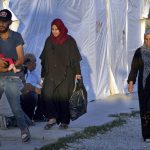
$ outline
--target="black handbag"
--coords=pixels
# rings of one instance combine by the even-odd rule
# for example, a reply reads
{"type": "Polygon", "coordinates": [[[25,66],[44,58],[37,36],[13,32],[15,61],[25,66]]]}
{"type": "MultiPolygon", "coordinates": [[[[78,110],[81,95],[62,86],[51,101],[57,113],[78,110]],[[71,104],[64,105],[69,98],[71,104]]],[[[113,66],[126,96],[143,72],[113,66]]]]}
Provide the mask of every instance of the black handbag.
{"type": "Polygon", "coordinates": [[[69,101],[70,113],[70,119],[73,121],[77,119],[81,116],[87,112],[87,92],[84,86],[83,81],[82,79],[75,81],[75,86],[71,97],[69,101]]]}

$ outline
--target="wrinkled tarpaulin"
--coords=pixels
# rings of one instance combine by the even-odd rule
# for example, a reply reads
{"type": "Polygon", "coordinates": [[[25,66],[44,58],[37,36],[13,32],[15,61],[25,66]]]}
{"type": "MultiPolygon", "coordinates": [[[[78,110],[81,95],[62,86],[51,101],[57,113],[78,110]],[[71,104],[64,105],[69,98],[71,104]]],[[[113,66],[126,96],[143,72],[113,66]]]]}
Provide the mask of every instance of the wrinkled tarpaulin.
{"type": "MultiPolygon", "coordinates": [[[[144,1],[138,0],[85,0],[87,1],[79,0],[34,0],[30,1],[22,0],[9,0],[9,6],[20,22],[18,30],[22,34],[25,41],[25,52],[30,52],[34,53],[38,58],[44,46],[45,40],[50,33],[50,24],[52,20],[56,17],[62,18],[64,22],[68,28],[70,33],[76,40],[83,58],[81,64],[84,81],[88,94],[88,100],[98,100],[102,98],[111,94],[123,93],[127,92],[126,88],[128,84],[126,82],[129,68],[127,67],[131,64],[128,64],[128,59],[131,60],[133,56],[128,57],[128,52],[131,51],[133,55],[134,50],[142,44],[141,35],[141,27],[140,18],[143,13],[145,13],[143,8],[145,8],[144,1]]],[[[40,61],[38,65],[40,69],[40,61]]]]}

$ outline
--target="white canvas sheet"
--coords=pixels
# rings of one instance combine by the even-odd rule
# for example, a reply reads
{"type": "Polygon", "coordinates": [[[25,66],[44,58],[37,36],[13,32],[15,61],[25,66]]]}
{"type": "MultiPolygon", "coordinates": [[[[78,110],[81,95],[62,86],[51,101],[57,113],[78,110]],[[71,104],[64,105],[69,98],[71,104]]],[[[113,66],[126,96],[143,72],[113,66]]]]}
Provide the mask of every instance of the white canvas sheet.
{"type": "MultiPolygon", "coordinates": [[[[45,40],[50,33],[50,24],[53,19],[57,17],[62,19],[68,28],[69,32],[76,40],[83,59],[81,63],[82,72],[84,80],[85,85],[88,92],[88,97],[89,101],[94,100],[99,100],[103,97],[111,95],[109,94],[126,93],[127,91],[127,86],[126,82],[130,66],[129,62],[132,58],[129,52],[131,51],[133,55],[134,50],[142,44],[141,35],[141,25],[140,18],[143,12],[143,6],[147,8],[147,5],[143,5],[143,1],[139,0],[43,0],[34,0],[30,1],[24,0],[9,0],[9,6],[12,11],[20,23],[18,30],[22,34],[25,41],[25,53],[30,52],[34,53],[36,56],[38,58],[43,48],[45,40]]],[[[40,62],[38,59],[38,64],[39,72],[40,74],[40,62]]]]}

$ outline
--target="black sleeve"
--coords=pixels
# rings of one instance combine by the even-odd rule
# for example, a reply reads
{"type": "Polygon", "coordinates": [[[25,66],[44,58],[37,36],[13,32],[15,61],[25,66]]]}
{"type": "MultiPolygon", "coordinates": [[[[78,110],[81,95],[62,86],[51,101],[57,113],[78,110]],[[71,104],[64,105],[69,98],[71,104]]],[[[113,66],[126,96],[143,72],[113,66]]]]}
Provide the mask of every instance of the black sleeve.
{"type": "Polygon", "coordinates": [[[44,48],[39,58],[41,59],[41,77],[44,78],[47,70],[46,69],[46,49],[47,45],[46,47],[48,40],[48,38],[45,43],[44,48]]]}
{"type": "Polygon", "coordinates": [[[45,65],[44,61],[41,61],[41,67],[42,65],[41,72],[41,78],[44,78],[45,76],[45,71],[46,73],[44,66],[45,65]]]}
{"type": "Polygon", "coordinates": [[[130,73],[129,74],[127,82],[130,83],[128,82],[133,81],[133,84],[135,84],[137,75],[139,70],[140,64],[140,58],[141,54],[140,53],[140,49],[136,50],[132,60],[130,73]]]}
{"type": "Polygon", "coordinates": [[[75,40],[71,37],[70,50],[71,48],[71,64],[73,67],[75,71],[75,74],[79,74],[80,76],[81,72],[80,65],[80,61],[82,60],[78,47],[75,40]]]}

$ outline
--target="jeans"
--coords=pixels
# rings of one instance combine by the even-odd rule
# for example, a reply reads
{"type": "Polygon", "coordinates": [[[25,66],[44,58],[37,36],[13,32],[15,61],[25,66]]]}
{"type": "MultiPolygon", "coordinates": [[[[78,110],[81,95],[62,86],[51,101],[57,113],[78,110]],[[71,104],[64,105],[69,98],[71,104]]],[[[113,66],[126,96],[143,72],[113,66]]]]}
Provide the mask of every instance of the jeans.
{"type": "Polygon", "coordinates": [[[23,111],[20,104],[20,96],[21,92],[20,91],[23,86],[22,82],[20,78],[16,76],[2,76],[4,77],[0,77],[0,100],[2,96],[5,91],[5,94],[10,105],[10,107],[13,113],[16,118],[18,127],[22,130],[26,129],[24,128],[28,128],[28,126],[32,124],[32,122],[29,118],[23,111]]]}

